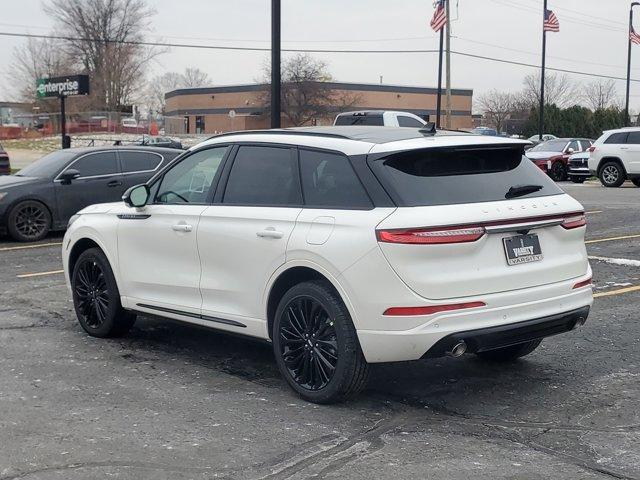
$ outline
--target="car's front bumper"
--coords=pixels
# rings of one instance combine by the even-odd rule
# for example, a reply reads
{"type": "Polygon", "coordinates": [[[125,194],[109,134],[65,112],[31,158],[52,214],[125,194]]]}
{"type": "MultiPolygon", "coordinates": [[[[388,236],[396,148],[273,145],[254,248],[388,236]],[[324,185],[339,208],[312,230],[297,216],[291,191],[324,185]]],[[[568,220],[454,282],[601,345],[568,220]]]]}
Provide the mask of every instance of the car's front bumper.
{"type": "Polygon", "coordinates": [[[569,170],[568,174],[571,176],[582,177],[589,177],[592,175],[589,169],[587,168],[582,167],[578,168],[574,167],[570,167],[569,170]]]}

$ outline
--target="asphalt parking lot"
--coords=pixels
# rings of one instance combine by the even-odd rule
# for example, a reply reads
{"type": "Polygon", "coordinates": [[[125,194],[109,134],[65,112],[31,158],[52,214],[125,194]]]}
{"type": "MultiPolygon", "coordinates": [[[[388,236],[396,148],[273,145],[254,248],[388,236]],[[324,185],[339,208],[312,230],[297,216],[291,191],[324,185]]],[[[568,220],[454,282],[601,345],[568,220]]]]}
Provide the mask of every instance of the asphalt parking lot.
{"type": "Polygon", "coordinates": [[[584,204],[588,215],[588,250],[591,257],[597,298],[587,324],[576,331],[548,339],[528,358],[507,366],[489,364],[471,356],[374,366],[368,389],[354,402],[336,406],[317,406],[298,400],[280,377],[268,345],[177,323],[141,317],[127,338],[101,341],[87,336],[78,326],[61,273],[60,234],[49,238],[46,245],[18,245],[2,239],[0,247],[0,479],[81,479],[106,477],[144,479],[277,479],[468,478],[541,479],[640,478],[640,321],[640,188],[605,189],[596,184],[574,185],[566,182],[563,187],[584,204]]]}

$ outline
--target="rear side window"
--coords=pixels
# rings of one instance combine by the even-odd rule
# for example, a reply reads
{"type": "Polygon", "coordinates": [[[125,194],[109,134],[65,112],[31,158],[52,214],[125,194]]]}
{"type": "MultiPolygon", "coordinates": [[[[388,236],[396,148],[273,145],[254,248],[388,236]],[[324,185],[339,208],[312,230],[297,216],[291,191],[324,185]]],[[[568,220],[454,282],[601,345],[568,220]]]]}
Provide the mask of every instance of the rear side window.
{"type": "Polygon", "coordinates": [[[396,153],[377,160],[369,160],[374,172],[400,206],[425,206],[484,202],[505,200],[510,187],[537,185],[540,189],[519,198],[527,198],[561,194],[562,190],[546,175],[528,159],[523,156],[520,148],[497,148],[424,149],[396,153]]]}
{"type": "Polygon", "coordinates": [[[581,140],[580,142],[582,146],[582,151],[586,151],[587,149],[591,147],[592,143],[590,140],[581,140]]]}
{"type": "Polygon", "coordinates": [[[78,170],[80,173],[80,177],[86,177],[106,175],[117,174],[119,171],[116,154],[115,152],[99,152],[101,153],[90,154],[82,157],[71,165],[70,168],[78,170]]]}
{"type": "Polygon", "coordinates": [[[291,205],[301,205],[302,201],[295,157],[292,150],[288,148],[253,146],[241,146],[238,150],[232,167],[224,194],[223,203],[242,205],[286,206],[291,205]]]}
{"type": "Polygon", "coordinates": [[[604,142],[606,144],[625,144],[627,143],[627,139],[628,133],[626,132],[618,132],[620,133],[615,133],[609,136],[604,142]]]}
{"type": "Polygon", "coordinates": [[[162,157],[158,154],[143,152],[130,152],[122,151],[124,152],[119,152],[120,156],[123,173],[151,171],[156,169],[162,161],[162,157]]]}
{"type": "Polygon", "coordinates": [[[398,123],[400,127],[402,127],[423,128],[424,126],[425,125],[415,118],[403,115],[399,115],[401,116],[398,116],[398,123]]]}
{"type": "Polygon", "coordinates": [[[640,144],[640,132],[629,132],[628,135],[626,144],[640,144]]]}
{"type": "Polygon", "coordinates": [[[346,115],[340,116],[336,119],[335,124],[340,126],[351,125],[376,126],[384,126],[383,116],[381,115],[346,115]]]}
{"type": "Polygon", "coordinates": [[[365,209],[373,207],[370,200],[354,171],[347,157],[339,154],[306,150],[300,149],[300,172],[305,206],[314,207],[365,209]]]}

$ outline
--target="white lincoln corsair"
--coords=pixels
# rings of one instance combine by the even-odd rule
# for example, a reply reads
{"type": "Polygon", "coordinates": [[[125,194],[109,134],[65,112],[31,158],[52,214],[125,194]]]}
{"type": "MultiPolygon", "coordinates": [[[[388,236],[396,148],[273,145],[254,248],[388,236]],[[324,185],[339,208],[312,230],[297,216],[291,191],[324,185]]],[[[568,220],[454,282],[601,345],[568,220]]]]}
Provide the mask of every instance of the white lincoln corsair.
{"type": "Polygon", "coordinates": [[[123,202],[88,206],[71,219],[63,244],[64,266],[80,325],[92,336],[105,337],[127,333],[138,314],[151,314],[271,341],[279,370],[293,389],[310,402],[327,403],[350,397],[365,387],[369,364],[470,353],[495,361],[509,361],[531,353],[545,337],[572,330],[585,322],[592,302],[591,273],[584,244],[585,218],[582,206],[564,192],[523,155],[526,141],[419,129],[372,127],[316,127],[235,133],[215,137],[185,152],[147,183],[128,190],[123,202]]]}

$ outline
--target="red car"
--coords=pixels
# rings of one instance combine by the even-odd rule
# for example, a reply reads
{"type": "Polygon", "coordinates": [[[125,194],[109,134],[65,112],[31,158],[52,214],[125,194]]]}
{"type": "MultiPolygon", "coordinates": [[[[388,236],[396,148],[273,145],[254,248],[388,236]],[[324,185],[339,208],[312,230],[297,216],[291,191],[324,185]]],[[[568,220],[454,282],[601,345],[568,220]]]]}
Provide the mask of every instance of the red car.
{"type": "Polygon", "coordinates": [[[567,180],[568,168],[568,159],[572,154],[585,151],[592,145],[593,141],[588,139],[565,138],[550,140],[537,145],[526,152],[526,156],[534,162],[537,166],[551,177],[555,181],[563,181],[567,180]]]}
{"type": "Polygon", "coordinates": [[[11,173],[11,169],[10,164],[8,153],[4,150],[1,144],[0,145],[0,175],[8,175],[11,173]]]}

